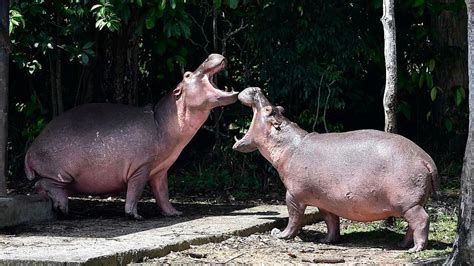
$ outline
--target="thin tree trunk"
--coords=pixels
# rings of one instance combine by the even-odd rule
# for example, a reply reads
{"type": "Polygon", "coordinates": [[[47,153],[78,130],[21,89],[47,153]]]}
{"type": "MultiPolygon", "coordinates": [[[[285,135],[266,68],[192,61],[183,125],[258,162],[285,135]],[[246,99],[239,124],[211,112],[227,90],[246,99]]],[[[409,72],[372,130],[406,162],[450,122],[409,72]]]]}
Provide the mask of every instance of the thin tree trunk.
{"type": "Polygon", "coordinates": [[[63,104],[62,83],[62,77],[61,58],[61,54],[59,48],[57,48],[57,54],[55,72],[55,86],[56,94],[57,100],[56,98],[57,108],[57,115],[61,114],[64,110],[63,104]]]}
{"type": "Polygon", "coordinates": [[[9,19],[9,1],[0,1],[0,77],[0,196],[7,196],[6,186],[7,158],[8,128],[8,89],[9,63],[10,43],[8,35],[9,19]]]}
{"type": "Polygon", "coordinates": [[[53,63],[53,60],[51,56],[49,56],[50,72],[50,84],[51,100],[52,116],[55,117],[58,115],[57,95],[56,84],[56,78],[55,63],[53,63]]]}
{"type": "Polygon", "coordinates": [[[466,147],[462,173],[461,176],[461,196],[458,220],[458,234],[455,241],[451,255],[446,262],[447,265],[459,265],[473,262],[474,260],[474,199],[473,193],[474,185],[474,174],[473,170],[474,164],[474,82],[474,0],[466,0],[468,19],[468,72],[469,80],[468,84],[469,88],[469,132],[466,147]]]}
{"type": "MultiPolygon", "coordinates": [[[[221,141],[220,134],[219,122],[222,112],[222,110],[217,108],[213,110],[214,126],[214,131],[215,143],[214,148],[219,146],[221,141]]],[[[214,52],[218,52],[218,30],[217,26],[218,12],[216,8],[214,8],[213,11],[213,19],[212,23],[213,33],[213,47],[214,52]]],[[[217,75],[216,75],[212,78],[214,78],[213,82],[217,85],[218,85],[217,75]]]]}
{"type": "Polygon", "coordinates": [[[395,109],[396,105],[397,83],[397,68],[396,45],[395,11],[394,0],[383,0],[383,15],[381,19],[384,31],[384,51],[386,71],[386,81],[383,102],[385,117],[385,132],[396,132],[397,127],[396,122],[396,116],[395,109]]]}

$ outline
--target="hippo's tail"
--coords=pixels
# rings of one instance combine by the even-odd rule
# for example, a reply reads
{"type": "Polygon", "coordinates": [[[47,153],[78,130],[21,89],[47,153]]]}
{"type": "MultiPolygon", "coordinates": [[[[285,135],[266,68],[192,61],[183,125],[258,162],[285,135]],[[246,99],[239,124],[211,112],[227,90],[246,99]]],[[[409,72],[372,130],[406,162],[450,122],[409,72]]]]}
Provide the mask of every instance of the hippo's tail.
{"type": "Polygon", "coordinates": [[[31,162],[30,156],[31,156],[29,152],[27,152],[25,156],[24,169],[26,176],[30,181],[34,179],[36,175],[34,170],[31,166],[31,162]]]}
{"type": "Polygon", "coordinates": [[[431,187],[431,193],[434,198],[437,198],[438,196],[437,192],[439,187],[438,182],[438,172],[434,162],[425,162],[425,166],[426,166],[428,170],[430,175],[431,187]]]}

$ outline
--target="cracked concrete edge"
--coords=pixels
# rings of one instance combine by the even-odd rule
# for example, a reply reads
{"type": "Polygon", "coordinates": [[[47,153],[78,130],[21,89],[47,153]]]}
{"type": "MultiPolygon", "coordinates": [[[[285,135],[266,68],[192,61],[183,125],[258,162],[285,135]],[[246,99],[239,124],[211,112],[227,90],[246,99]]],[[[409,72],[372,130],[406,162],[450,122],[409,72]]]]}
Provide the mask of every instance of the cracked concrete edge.
{"type": "MultiPolygon", "coordinates": [[[[227,234],[221,234],[196,238],[168,245],[154,249],[130,250],[129,251],[90,259],[83,263],[77,264],[57,264],[59,263],[51,264],[28,264],[33,266],[42,265],[49,265],[53,266],[60,265],[74,266],[79,265],[91,266],[108,265],[125,265],[130,263],[143,261],[144,259],[162,257],[172,252],[182,251],[190,248],[191,245],[201,245],[213,242],[216,243],[221,242],[233,236],[249,236],[255,233],[262,233],[270,230],[275,227],[284,227],[288,221],[288,218],[283,218],[274,221],[270,221],[267,223],[256,225],[227,234]]],[[[323,219],[319,212],[314,212],[306,214],[303,223],[305,225],[314,223],[323,219]]]]}

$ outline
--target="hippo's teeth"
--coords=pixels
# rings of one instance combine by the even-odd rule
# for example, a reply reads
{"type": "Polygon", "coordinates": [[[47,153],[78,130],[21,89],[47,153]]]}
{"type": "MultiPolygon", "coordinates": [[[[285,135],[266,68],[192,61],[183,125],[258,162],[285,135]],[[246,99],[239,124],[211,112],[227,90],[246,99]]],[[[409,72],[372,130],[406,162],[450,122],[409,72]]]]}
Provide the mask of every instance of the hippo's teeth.
{"type": "Polygon", "coordinates": [[[234,140],[237,142],[241,141],[235,136],[234,135],[234,140]]]}

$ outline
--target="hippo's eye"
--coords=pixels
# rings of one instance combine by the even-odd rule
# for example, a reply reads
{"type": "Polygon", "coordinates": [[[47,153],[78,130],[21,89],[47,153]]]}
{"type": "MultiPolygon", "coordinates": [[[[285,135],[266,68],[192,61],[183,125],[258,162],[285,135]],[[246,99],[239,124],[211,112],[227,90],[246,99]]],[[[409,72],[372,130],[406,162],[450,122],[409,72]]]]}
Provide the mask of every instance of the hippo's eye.
{"type": "Polygon", "coordinates": [[[186,72],[184,75],[185,78],[190,78],[191,77],[191,73],[190,72],[186,72]]]}

